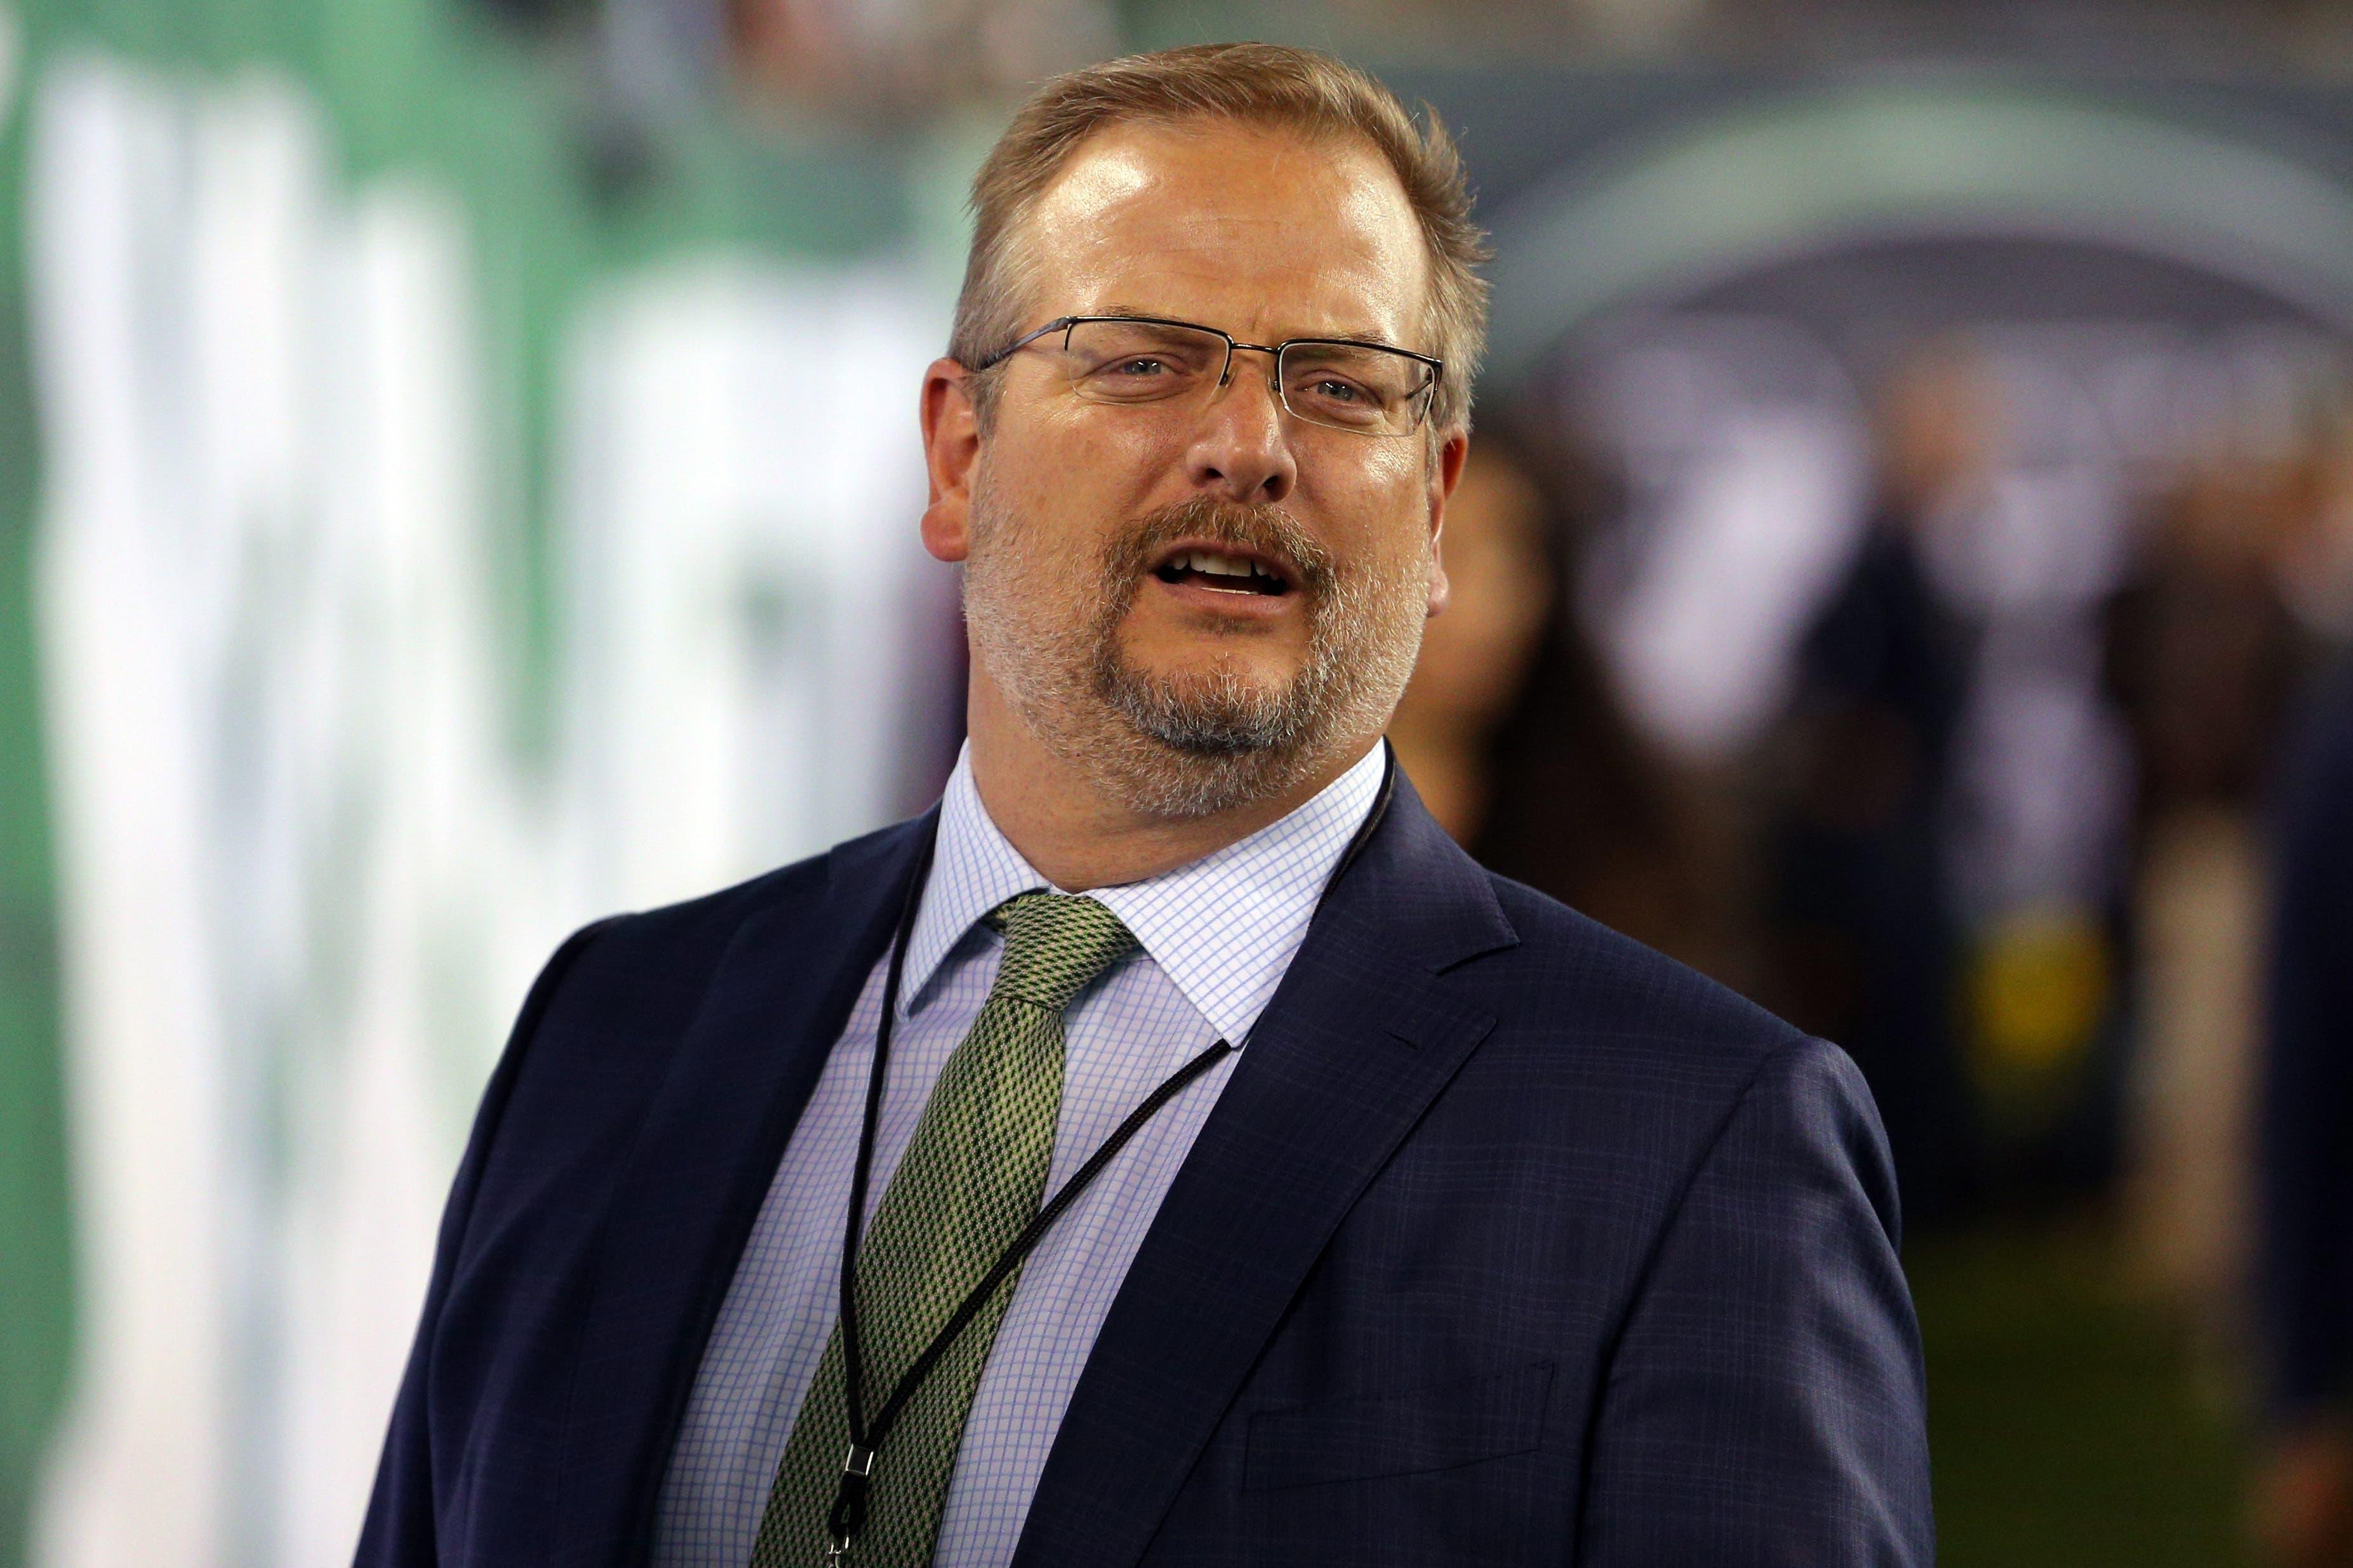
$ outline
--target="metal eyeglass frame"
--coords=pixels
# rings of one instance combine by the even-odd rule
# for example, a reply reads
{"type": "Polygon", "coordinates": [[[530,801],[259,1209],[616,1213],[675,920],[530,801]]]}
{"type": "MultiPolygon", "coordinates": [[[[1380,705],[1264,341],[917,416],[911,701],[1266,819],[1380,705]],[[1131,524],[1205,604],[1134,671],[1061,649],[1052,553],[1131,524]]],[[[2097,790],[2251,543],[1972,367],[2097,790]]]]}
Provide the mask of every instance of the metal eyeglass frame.
{"type": "Polygon", "coordinates": [[[1359,436],[1395,438],[1412,435],[1427,422],[1444,368],[1443,360],[1385,343],[1344,338],[1295,338],[1271,346],[1242,342],[1219,329],[1180,320],[1139,315],[1070,316],[1054,319],[970,368],[976,374],[991,370],[1028,346],[1057,331],[1064,334],[1064,353],[1069,352],[1069,334],[1076,326],[1096,322],[1119,322],[1172,327],[1206,333],[1224,341],[1227,350],[1215,387],[1223,388],[1231,381],[1233,353],[1238,350],[1270,353],[1276,360],[1272,389],[1284,410],[1307,423],[1359,436]],[[1284,352],[1295,346],[1347,347],[1377,350],[1417,363],[1430,370],[1430,380],[1412,395],[1420,401],[1411,424],[1401,431],[1377,431],[1331,424],[1300,413],[1290,405],[1285,390],[1282,362],[1284,352]]]}

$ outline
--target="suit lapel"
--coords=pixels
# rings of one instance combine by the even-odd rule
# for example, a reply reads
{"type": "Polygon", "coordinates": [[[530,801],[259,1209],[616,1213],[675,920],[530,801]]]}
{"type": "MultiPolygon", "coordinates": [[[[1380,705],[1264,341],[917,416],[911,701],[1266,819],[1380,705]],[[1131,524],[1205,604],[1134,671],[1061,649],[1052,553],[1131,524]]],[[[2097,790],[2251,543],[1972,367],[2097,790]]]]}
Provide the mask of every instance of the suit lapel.
{"type": "Polygon", "coordinates": [[[836,848],[820,898],[769,906],[746,921],[719,964],[702,1010],[681,1043],[620,1178],[604,1228],[569,1400],[551,1562],[578,1565],[642,1563],[649,1548],[656,1495],[704,1346],[783,1150],[874,961],[888,942],[906,881],[934,826],[931,816],[836,848]]]}
{"type": "Polygon", "coordinates": [[[1327,899],[1151,1226],[1093,1348],[1035,1493],[1015,1568],[1077,1563],[1116,1568],[1136,1562],[1305,1275],[1357,1197],[1494,1021],[1440,978],[1448,966],[1516,942],[1482,872],[1451,843],[1401,779],[1390,814],[1327,899]]]}

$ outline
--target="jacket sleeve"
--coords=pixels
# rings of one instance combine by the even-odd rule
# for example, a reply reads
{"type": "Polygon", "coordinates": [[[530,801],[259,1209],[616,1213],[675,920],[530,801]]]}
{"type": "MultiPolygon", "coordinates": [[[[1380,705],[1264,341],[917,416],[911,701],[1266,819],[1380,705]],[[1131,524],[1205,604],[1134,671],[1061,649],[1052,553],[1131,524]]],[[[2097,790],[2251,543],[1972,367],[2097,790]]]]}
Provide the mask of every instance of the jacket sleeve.
{"type": "Polygon", "coordinates": [[[399,1388],[355,1558],[358,1568],[419,1568],[438,1563],[429,1396],[432,1344],[483,1173],[527,1051],[552,1001],[570,969],[607,921],[574,932],[548,961],[529,992],[502,1056],[486,1089],[444,1211],[421,1320],[399,1388]]]}
{"type": "Polygon", "coordinates": [[[1765,1060],[1715,1139],[1664,1231],[1610,1358],[1594,1419],[1580,1564],[1588,1568],[1929,1568],[1934,1555],[1923,1363],[1916,1323],[1898,1258],[1897,1202],[1884,1135],[1860,1073],[1837,1047],[1803,1038],[1765,1060]]]}

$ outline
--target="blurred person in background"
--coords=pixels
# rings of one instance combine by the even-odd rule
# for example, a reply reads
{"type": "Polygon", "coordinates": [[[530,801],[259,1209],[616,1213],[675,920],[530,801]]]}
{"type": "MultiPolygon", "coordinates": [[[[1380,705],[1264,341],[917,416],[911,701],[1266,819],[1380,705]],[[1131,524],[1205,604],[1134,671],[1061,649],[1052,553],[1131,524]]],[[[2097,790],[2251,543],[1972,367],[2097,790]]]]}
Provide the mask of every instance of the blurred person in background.
{"type": "Polygon", "coordinates": [[[1368,78],[1323,56],[1248,44],[1118,59],[1048,83],[1018,115],[975,182],[976,239],[953,342],[923,386],[931,552],[966,565],[970,743],[935,812],[707,900],[590,926],[560,950],[529,998],[464,1160],[359,1556],[368,1564],[573,1559],[706,1564],[1229,1563],[1923,1565],[1933,1557],[1922,1373],[1883,1133],[1846,1058],[1654,953],[1473,864],[1398,776],[1382,737],[1448,583],[1438,544],[1463,460],[1483,313],[1477,233],[1452,146],[1368,78]]]}
{"type": "Polygon", "coordinates": [[[1426,629],[1414,672],[1388,731],[1402,767],[1439,825],[1467,847],[1487,820],[1498,780],[1488,752],[1496,728],[1527,687],[1558,596],[1546,532],[1547,522],[1535,478],[1483,428],[1450,501],[1444,545],[1450,590],[1448,614],[1426,629]]]}
{"type": "MultiPolygon", "coordinates": [[[[2255,1268],[2268,1436],[2257,1476],[2256,1528],[2270,1561],[2283,1568],[2341,1568],[2353,1562],[2353,664],[2341,653],[2307,692],[2271,802],[2271,942],[2255,1136],[2259,1245],[2255,1268]]],[[[2344,608],[2353,542],[2353,467],[2340,426],[2320,468],[2317,501],[2305,527],[2283,542],[2292,596],[2303,605],[2344,608]]]]}
{"type": "Polygon", "coordinates": [[[2272,783],[2289,700],[2312,663],[2312,638],[2293,614],[2284,588],[2288,560],[2317,513],[2321,470],[2309,450],[2261,460],[2239,440],[2199,460],[2161,497],[2141,533],[2134,569],[2107,608],[2106,683],[2131,730],[2136,777],[2130,942],[2135,972],[2135,1065],[2125,1198],[2136,1268],[2190,1321],[2200,1355],[2218,1380],[2243,1373],[2243,1289],[2253,1205],[2250,1135],[2259,1043],[2265,894],[2258,805],[2272,783]]]}
{"type": "Polygon", "coordinates": [[[1883,385],[1877,412],[1878,485],[1862,547],[1799,646],[1797,684],[1772,756],[1778,805],[1765,829],[1766,996],[1778,1012],[1851,1051],[1871,1083],[1888,1129],[1908,1216],[1917,1225],[1952,1217],[1974,1192],[1978,1159],[1973,1099],[1954,1027],[1958,934],[1942,854],[1952,746],[1967,683],[1964,635],[1935,592],[1921,562],[1922,538],[1938,511],[1983,479],[1989,458],[1989,393],[1973,361],[1956,345],[1937,343],[1906,356],[1883,385]]]}
{"type": "Polygon", "coordinates": [[[2306,715],[2279,795],[2274,845],[2274,944],[2269,974],[2269,1026],[2258,1135],[2262,1215],[2259,1300],[2265,1342],[2270,1441],[2259,1481],[2256,1525],[2273,1561],[2285,1568],[2341,1568],[2353,1562],[2353,672],[2340,667],[2306,715]]]}
{"type": "Polygon", "coordinates": [[[1704,968],[1708,951],[1672,779],[1627,717],[1589,635],[1570,608],[1568,569],[1580,508],[1558,499],[1588,483],[1586,466],[1567,456],[1546,461],[1493,423],[1483,424],[1449,509],[1445,545],[1451,593],[1447,613],[1430,623],[1415,671],[1388,731],[1401,764],[1440,823],[1481,862],[1652,947],[1704,968]]]}

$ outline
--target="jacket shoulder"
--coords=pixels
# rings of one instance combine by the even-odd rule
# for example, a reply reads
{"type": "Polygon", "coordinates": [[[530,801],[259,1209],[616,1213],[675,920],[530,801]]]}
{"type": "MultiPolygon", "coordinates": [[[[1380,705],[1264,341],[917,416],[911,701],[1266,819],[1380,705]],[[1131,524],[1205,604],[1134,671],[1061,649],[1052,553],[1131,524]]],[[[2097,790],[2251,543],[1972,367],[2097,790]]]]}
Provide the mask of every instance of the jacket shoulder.
{"type": "Polygon", "coordinates": [[[575,940],[582,944],[569,969],[558,1004],[565,1014],[598,1016],[617,1004],[633,1015],[690,1007],[703,993],[717,966],[745,925],[765,914],[785,912],[823,896],[829,856],[820,854],[699,897],[650,910],[611,914],[589,925],[575,940]]]}
{"type": "Polygon", "coordinates": [[[839,867],[890,854],[923,824],[920,818],[887,827],[715,891],[651,910],[610,915],[581,930],[566,946],[576,946],[552,1006],[568,1020],[596,1019],[645,1038],[675,1032],[690,1023],[721,963],[746,928],[796,916],[824,899],[839,867]]]}
{"type": "Polygon", "coordinates": [[[1611,1134],[1654,1151],[1674,1146],[1683,1152],[1666,1164],[1685,1182],[1738,1119],[1774,1129],[1792,1144],[1841,1151],[1836,1161],[1862,1184],[1889,1236],[1894,1235],[1895,1204],[1882,1127],[1869,1089],[1841,1047],[1809,1035],[1723,985],[1529,888],[1495,877],[1496,897],[1521,936],[1517,946],[1487,961],[1505,1055],[1544,1063],[1573,1083],[1586,1104],[1608,1107],[1611,1134]]]}

